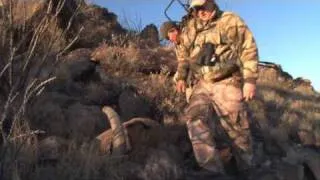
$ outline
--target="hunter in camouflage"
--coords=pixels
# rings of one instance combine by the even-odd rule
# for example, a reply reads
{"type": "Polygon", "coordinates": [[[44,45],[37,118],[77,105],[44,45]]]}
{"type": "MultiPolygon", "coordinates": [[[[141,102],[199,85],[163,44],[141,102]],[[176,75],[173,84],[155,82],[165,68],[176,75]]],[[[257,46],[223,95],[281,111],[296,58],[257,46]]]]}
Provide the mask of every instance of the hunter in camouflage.
{"type": "MultiPolygon", "coordinates": [[[[195,29],[188,29],[183,22],[179,26],[176,22],[168,21],[164,22],[160,28],[161,37],[170,41],[175,45],[176,55],[178,58],[179,63],[178,70],[174,77],[174,81],[176,82],[180,79],[179,75],[185,73],[189,75],[187,82],[188,82],[188,88],[185,89],[187,91],[192,89],[192,80],[196,77],[189,77],[197,74],[192,72],[196,69],[191,70],[189,64],[190,63],[183,63],[189,61],[182,61],[179,59],[181,51],[186,52],[187,50],[187,46],[186,42],[190,42],[191,39],[195,40],[195,35],[196,37],[195,31],[190,33],[190,31],[195,29]],[[182,70],[184,73],[181,73],[182,70]]],[[[210,69],[211,77],[211,81],[215,82],[220,80],[227,76],[231,73],[238,69],[238,64],[234,61],[226,61],[224,62],[218,62],[213,66],[207,66],[206,69],[210,69]]],[[[211,51],[209,56],[212,57],[212,49],[208,49],[204,46],[202,49],[204,51],[211,51]]],[[[203,66],[197,62],[191,67],[203,66]]],[[[191,94],[186,92],[187,101],[189,100],[191,94]]],[[[189,19],[187,20],[192,22],[194,19],[189,19]]],[[[201,52],[197,54],[203,54],[207,52],[201,52]]]]}
{"type": "Polygon", "coordinates": [[[228,136],[231,144],[235,149],[237,161],[243,167],[252,165],[252,154],[251,135],[249,127],[249,121],[244,101],[249,101],[254,97],[256,88],[256,80],[258,76],[257,66],[258,62],[258,50],[253,36],[249,29],[242,19],[233,13],[220,11],[216,3],[211,0],[192,0],[190,5],[196,16],[187,22],[184,29],[182,31],[179,44],[176,48],[178,62],[178,66],[176,78],[177,82],[176,87],[177,91],[184,92],[186,88],[188,75],[191,70],[196,80],[194,84],[188,106],[186,110],[185,118],[187,125],[190,139],[192,143],[195,156],[200,166],[213,172],[224,173],[223,167],[217,152],[215,138],[218,135],[216,129],[222,127],[228,136]],[[206,43],[214,44],[215,48],[214,55],[218,57],[218,62],[211,66],[203,65],[196,63],[203,48],[206,43]],[[217,74],[226,69],[224,64],[236,64],[238,68],[231,71],[227,71],[229,75],[219,79],[216,78],[217,74]]]}

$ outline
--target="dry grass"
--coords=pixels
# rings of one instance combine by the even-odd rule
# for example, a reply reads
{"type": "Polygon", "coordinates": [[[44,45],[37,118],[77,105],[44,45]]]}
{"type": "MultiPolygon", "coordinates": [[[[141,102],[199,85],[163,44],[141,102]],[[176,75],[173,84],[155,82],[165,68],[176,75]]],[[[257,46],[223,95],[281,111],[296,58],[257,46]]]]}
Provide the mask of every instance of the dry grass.
{"type": "MultiPolygon", "coordinates": [[[[65,29],[61,28],[58,13],[59,5],[56,9],[52,9],[55,13],[51,16],[42,16],[43,7],[48,8],[46,12],[51,11],[50,6],[45,7],[32,1],[28,6],[36,8],[28,8],[30,12],[23,14],[11,10],[21,8],[21,1],[10,1],[10,6],[4,6],[1,10],[9,14],[9,16],[1,16],[1,26],[0,30],[1,44],[0,51],[2,59],[0,67],[2,71],[1,76],[1,130],[2,138],[0,150],[0,179],[99,179],[103,178],[112,179],[127,179],[134,177],[148,179],[156,173],[162,173],[159,179],[168,179],[181,176],[180,164],[175,164],[174,157],[168,151],[168,146],[158,147],[154,147],[150,149],[153,153],[147,156],[138,152],[133,158],[123,157],[105,157],[101,155],[94,145],[90,143],[68,142],[68,144],[62,144],[61,148],[52,148],[58,155],[58,160],[54,159],[50,159],[51,155],[47,155],[43,154],[42,140],[39,144],[36,137],[42,131],[32,131],[29,127],[25,112],[26,108],[32,99],[42,92],[43,87],[53,79],[43,82],[40,76],[42,68],[47,69],[44,65],[49,65],[54,67],[56,60],[70,47],[67,43],[66,38],[68,27],[65,29]],[[149,163],[142,163],[146,160],[149,163]],[[36,19],[33,15],[37,14],[36,19]]],[[[136,64],[142,57],[137,48],[131,47],[125,51],[120,48],[113,47],[112,51],[106,52],[108,58],[110,53],[115,53],[103,63],[112,64],[109,67],[105,66],[109,71],[108,72],[117,76],[118,67],[127,67],[126,73],[119,73],[118,76],[120,78],[125,76],[132,77],[139,68],[136,64]],[[126,61],[120,61],[120,59],[126,59],[126,61]]],[[[52,77],[49,71],[45,77],[48,78],[52,77]]],[[[126,41],[119,40],[118,44],[126,41]]],[[[152,52],[148,54],[154,56],[152,52]]],[[[150,150],[143,150],[146,152],[150,150]]]]}
{"type": "Polygon", "coordinates": [[[26,107],[30,100],[41,91],[44,86],[56,78],[50,75],[50,72],[42,71],[48,65],[52,68],[58,63],[57,58],[66,51],[71,44],[66,44],[64,36],[68,28],[64,29],[58,28],[58,23],[61,12],[64,6],[63,1],[56,1],[40,2],[30,1],[30,4],[25,4],[25,1],[18,1],[8,0],[1,9],[2,13],[7,15],[0,18],[1,25],[0,32],[1,43],[0,46],[0,54],[2,58],[0,64],[1,74],[0,72],[1,86],[0,91],[4,101],[1,108],[2,112],[0,122],[1,126],[3,141],[6,141],[6,136],[12,137],[11,130],[5,129],[3,124],[7,122],[14,127],[15,123],[24,118],[26,107]],[[27,9],[28,6],[37,8],[27,9]]]}
{"type": "MultiPolygon", "coordinates": [[[[279,128],[280,131],[287,132],[282,135],[288,137],[292,140],[305,145],[310,145],[319,146],[320,141],[318,133],[319,128],[320,116],[319,114],[320,110],[319,102],[319,98],[316,93],[311,94],[307,93],[302,93],[299,91],[286,87],[281,84],[277,84],[269,81],[268,83],[260,83],[257,98],[255,101],[250,104],[251,109],[256,120],[258,122],[265,125],[267,127],[264,127],[267,132],[270,129],[279,128]]],[[[276,136],[273,138],[277,138],[276,136]]]]}
{"type": "MultiPolygon", "coordinates": [[[[84,142],[59,140],[59,148],[52,148],[55,158],[45,154],[43,147],[43,141],[39,141],[37,134],[42,132],[31,130],[24,112],[29,102],[39,94],[44,86],[52,80],[52,74],[40,71],[48,64],[54,67],[57,57],[65,53],[73,42],[66,38],[68,29],[62,29],[58,22],[58,16],[43,17],[36,20],[29,17],[40,9],[33,0],[24,16],[12,10],[23,5],[15,3],[11,11],[9,7],[1,8],[2,12],[11,12],[13,19],[8,16],[0,16],[0,44],[0,72],[1,85],[0,89],[1,129],[2,137],[0,151],[0,179],[120,179],[184,179],[184,171],[194,167],[194,161],[183,123],[179,119],[186,104],[184,95],[175,93],[172,77],[176,67],[174,52],[170,49],[162,47],[154,48],[142,44],[137,36],[119,36],[107,43],[103,43],[93,51],[91,56],[92,60],[99,62],[105,73],[118,81],[119,88],[126,86],[132,87],[157,109],[153,118],[164,125],[160,132],[155,131],[157,140],[152,143],[140,147],[131,154],[120,157],[113,157],[102,155],[99,151],[95,142],[84,142]],[[29,26],[23,26],[25,22],[29,26]]],[[[282,148],[287,148],[287,144],[298,144],[320,147],[320,114],[319,95],[310,90],[310,86],[301,86],[295,87],[294,81],[287,76],[282,77],[280,71],[272,70],[270,71],[261,71],[259,80],[257,98],[249,104],[254,122],[259,125],[255,135],[262,137],[264,142],[268,146],[268,141],[276,142],[282,148]]],[[[102,13],[106,10],[93,11],[91,6],[82,10],[88,13],[102,13]]],[[[103,35],[107,31],[106,27],[95,29],[103,35]]],[[[90,88],[103,90],[104,86],[99,87],[94,86],[90,88]]],[[[112,23],[117,24],[116,17],[112,16],[112,23]]],[[[99,25],[98,20],[91,19],[93,24],[99,25]]],[[[91,52],[87,49],[86,56],[91,52]]],[[[86,44],[85,37],[82,43],[86,44]]]]}
{"type": "Polygon", "coordinates": [[[1,83],[0,92],[1,100],[0,104],[1,114],[0,118],[1,148],[0,179],[19,179],[32,171],[37,151],[35,143],[35,135],[42,132],[30,129],[26,117],[26,108],[32,99],[41,93],[41,92],[46,85],[55,79],[49,72],[44,73],[42,70],[48,63],[52,68],[56,62],[56,58],[52,58],[53,56],[57,57],[68,49],[70,44],[66,44],[64,36],[68,28],[62,30],[58,24],[58,17],[62,9],[63,1],[48,1],[47,4],[37,1],[21,1],[7,0],[0,8],[1,13],[0,18],[0,70],[0,75],[1,83]]]}
{"type": "Polygon", "coordinates": [[[145,97],[156,105],[159,113],[157,120],[167,121],[173,121],[178,122],[178,117],[181,113],[184,106],[185,106],[184,95],[175,92],[172,77],[176,67],[176,63],[174,53],[171,49],[161,47],[152,49],[144,49],[138,48],[133,44],[128,47],[117,47],[104,44],[97,48],[92,55],[92,59],[99,62],[104,68],[106,72],[127,82],[138,89],[139,94],[145,97]],[[165,116],[165,120],[161,119],[165,116]]]}

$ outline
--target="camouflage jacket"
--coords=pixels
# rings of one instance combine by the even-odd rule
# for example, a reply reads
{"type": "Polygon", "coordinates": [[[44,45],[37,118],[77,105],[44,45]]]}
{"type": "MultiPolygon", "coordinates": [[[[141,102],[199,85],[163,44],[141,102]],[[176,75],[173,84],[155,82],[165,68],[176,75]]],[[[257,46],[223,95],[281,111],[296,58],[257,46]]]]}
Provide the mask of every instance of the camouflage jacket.
{"type": "Polygon", "coordinates": [[[216,54],[219,58],[220,64],[217,66],[207,68],[210,69],[204,73],[196,70],[198,77],[208,79],[213,79],[213,76],[225,69],[224,62],[230,68],[230,61],[234,61],[239,67],[241,73],[237,73],[246,81],[254,83],[258,76],[258,72],[257,68],[258,62],[258,50],[253,36],[249,29],[242,19],[234,13],[228,12],[222,12],[217,9],[215,17],[204,25],[199,19],[191,19],[182,30],[181,39],[180,44],[176,46],[176,53],[178,62],[178,66],[176,78],[178,80],[186,80],[190,69],[202,47],[206,43],[213,43],[216,47],[216,54]]]}

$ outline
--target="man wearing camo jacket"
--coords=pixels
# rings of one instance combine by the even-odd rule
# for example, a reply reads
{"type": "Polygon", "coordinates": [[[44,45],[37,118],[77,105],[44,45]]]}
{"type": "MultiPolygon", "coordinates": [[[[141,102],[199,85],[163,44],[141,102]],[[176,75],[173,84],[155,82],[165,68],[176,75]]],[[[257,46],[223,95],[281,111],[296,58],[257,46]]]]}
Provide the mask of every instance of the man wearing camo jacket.
{"type": "Polygon", "coordinates": [[[192,20],[188,21],[185,29],[181,31],[180,43],[176,47],[176,51],[178,62],[178,67],[176,75],[176,90],[179,92],[185,92],[187,85],[187,78],[190,70],[193,71],[197,80],[193,87],[188,106],[185,113],[185,119],[188,129],[189,137],[192,143],[195,156],[200,166],[212,172],[220,173],[224,173],[224,169],[217,152],[215,139],[215,130],[217,126],[221,126],[228,136],[237,154],[237,162],[245,169],[252,166],[252,144],[249,123],[245,101],[249,101],[254,97],[256,89],[256,80],[258,76],[258,50],[253,36],[248,27],[242,19],[234,13],[221,11],[213,0],[192,0],[190,6],[195,16],[192,20]],[[215,45],[213,55],[217,63],[198,64],[201,54],[204,47],[207,43],[215,45]],[[229,71],[228,76],[224,75],[223,78],[217,78],[217,67],[221,69],[226,68],[220,64],[228,64],[232,64],[236,63],[239,68],[235,71],[229,71]]]}

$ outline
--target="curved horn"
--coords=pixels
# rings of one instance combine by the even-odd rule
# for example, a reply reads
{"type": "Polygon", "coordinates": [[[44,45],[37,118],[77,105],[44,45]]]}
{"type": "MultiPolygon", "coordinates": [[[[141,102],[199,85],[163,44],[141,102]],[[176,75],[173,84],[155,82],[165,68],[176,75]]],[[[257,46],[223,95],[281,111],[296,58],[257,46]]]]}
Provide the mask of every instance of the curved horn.
{"type": "Polygon", "coordinates": [[[148,118],[134,118],[130,120],[124,123],[123,122],[123,126],[127,128],[128,127],[131,125],[135,124],[140,123],[147,127],[152,128],[161,127],[161,125],[157,122],[148,118]]]}
{"type": "MultiPolygon", "coordinates": [[[[111,128],[112,132],[112,139],[108,138],[113,141],[112,142],[113,147],[112,148],[112,154],[115,155],[122,155],[124,154],[132,148],[130,148],[129,139],[126,130],[121,123],[119,115],[114,111],[111,107],[105,106],[102,110],[107,116],[110,123],[111,128]]],[[[98,139],[102,138],[99,135],[98,139]]],[[[105,133],[108,134],[110,133],[105,133]]]]}

